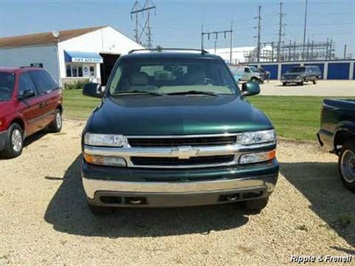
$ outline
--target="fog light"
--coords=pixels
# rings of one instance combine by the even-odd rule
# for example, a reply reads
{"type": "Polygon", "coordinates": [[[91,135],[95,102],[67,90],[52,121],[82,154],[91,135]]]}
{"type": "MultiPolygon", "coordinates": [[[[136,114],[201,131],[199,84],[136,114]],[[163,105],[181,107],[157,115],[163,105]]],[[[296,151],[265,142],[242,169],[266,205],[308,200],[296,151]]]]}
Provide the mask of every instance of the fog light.
{"type": "Polygon", "coordinates": [[[271,150],[273,151],[255,153],[245,154],[241,155],[239,161],[240,164],[247,164],[260,162],[272,160],[275,156],[276,154],[276,150],[271,150]]]}
{"type": "Polygon", "coordinates": [[[127,166],[126,160],[124,158],[118,157],[111,157],[92,155],[88,154],[84,154],[85,161],[91,164],[109,166],[123,167],[127,166]]]}

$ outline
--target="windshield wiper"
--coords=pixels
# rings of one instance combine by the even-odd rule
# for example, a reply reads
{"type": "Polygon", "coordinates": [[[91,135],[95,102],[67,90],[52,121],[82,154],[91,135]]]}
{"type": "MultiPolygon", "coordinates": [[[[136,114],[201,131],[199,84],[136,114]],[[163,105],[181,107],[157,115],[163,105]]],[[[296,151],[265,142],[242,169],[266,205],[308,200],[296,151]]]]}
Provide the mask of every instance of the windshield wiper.
{"type": "Polygon", "coordinates": [[[163,94],[158,92],[151,91],[139,90],[133,90],[131,91],[124,91],[112,94],[114,96],[118,95],[133,94],[146,94],[158,96],[163,96],[163,94]]]}
{"type": "Polygon", "coordinates": [[[177,92],[167,93],[167,95],[181,95],[194,94],[198,95],[198,94],[214,96],[218,96],[219,95],[214,92],[208,91],[205,91],[191,90],[187,91],[177,92]]]}

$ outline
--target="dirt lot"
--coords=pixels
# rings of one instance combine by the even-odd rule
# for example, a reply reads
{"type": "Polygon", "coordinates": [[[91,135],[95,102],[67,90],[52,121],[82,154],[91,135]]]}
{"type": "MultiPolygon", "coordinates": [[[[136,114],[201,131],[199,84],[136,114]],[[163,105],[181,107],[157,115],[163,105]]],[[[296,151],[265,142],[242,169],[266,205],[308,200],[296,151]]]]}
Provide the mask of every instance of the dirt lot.
{"type": "Polygon", "coordinates": [[[352,262],[355,262],[355,195],[344,189],[338,177],[335,156],[328,154],[319,148],[316,142],[299,143],[283,140],[279,141],[278,156],[281,166],[281,174],[276,189],[267,208],[260,215],[247,215],[235,205],[166,209],[122,209],[111,216],[98,218],[91,215],[87,208],[80,178],[80,136],[84,123],[80,121],[65,121],[65,126],[61,134],[40,134],[31,139],[20,157],[12,160],[0,160],[0,265],[202,265],[273,265],[288,264],[292,255],[305,256],[321,256],[330,255],[343,256],[352,255],[352,262]]]}

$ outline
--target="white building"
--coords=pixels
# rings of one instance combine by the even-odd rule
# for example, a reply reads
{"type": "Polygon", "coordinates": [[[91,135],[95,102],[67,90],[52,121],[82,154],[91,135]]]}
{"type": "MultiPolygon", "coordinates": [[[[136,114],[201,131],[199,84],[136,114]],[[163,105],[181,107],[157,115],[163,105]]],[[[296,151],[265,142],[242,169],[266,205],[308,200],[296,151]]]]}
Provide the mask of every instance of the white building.
{"type": "Polygon", "coordinates": [[[106,84],[108,76],[115,62],[120,55],[124,54],[133,49],[142,49],[143,47],[113,28],[108,26],[97,27],[41,33],[28,35],[0,38],[0,66],[40,66],[48,70],[51,74],[60,84],[72,82],[79,79],[89,79],[106,84]]]}
{"type": "MultiPolygon", "coordinates": [[[[230,57],[231,49],[229,48],[223,48],[211,49],[207,50],[209,53],[218,55],[224,59],[227,63],[237,64],[244,63],[253,62],[257,61],[257,48],[254,46],[248,46],[246,47],[233,47],[232,50],[232,62],[230,62],[230,57]]],[[[261,48],[260,57],[260,62],[263,62],[270,61],[272,57],[272,47],[270,46],[266,46],[261,48]]]]}

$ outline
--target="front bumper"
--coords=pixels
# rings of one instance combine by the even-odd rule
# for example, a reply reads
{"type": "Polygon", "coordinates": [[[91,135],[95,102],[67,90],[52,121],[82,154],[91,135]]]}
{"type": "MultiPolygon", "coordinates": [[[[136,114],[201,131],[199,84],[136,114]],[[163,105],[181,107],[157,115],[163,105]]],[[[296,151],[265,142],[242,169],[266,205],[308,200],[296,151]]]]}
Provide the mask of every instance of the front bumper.
{"type": "Polygon", "coordinates": [[[281,79],[281,82],[284,83],[299,83],[303,81],[303,79],[281,79]]]}
{"type": "Polygon", "coordinates": [[[174,207],[219,204],[266,197],[272,193],[277,182],[279,166],[277,160],[275,159],[269,162],[245,166],[238,166],[225,168],[183,169],[144,169],[120,168],[93,166],[83,162],[82,170],[83,184],[89,203],[93,205],[119,207],[174,207]]]}
{"type": "Polygon", "coordinates": [[[322,129],[321,128],[317,134],[316,133],[318,141],[320,145],[321,146],[325,148],[325,149],[331,153],[336,153],[335,146],[334,148],[333,141],[333,135],[329,132],[325,130],[322,129]]]}
{"type": "Polygon", "coordinates": [[[4,132],[0,132],[0,151],[2,151],[5,147],[6,141],[7,131],[2,131],[4,132]]]}

